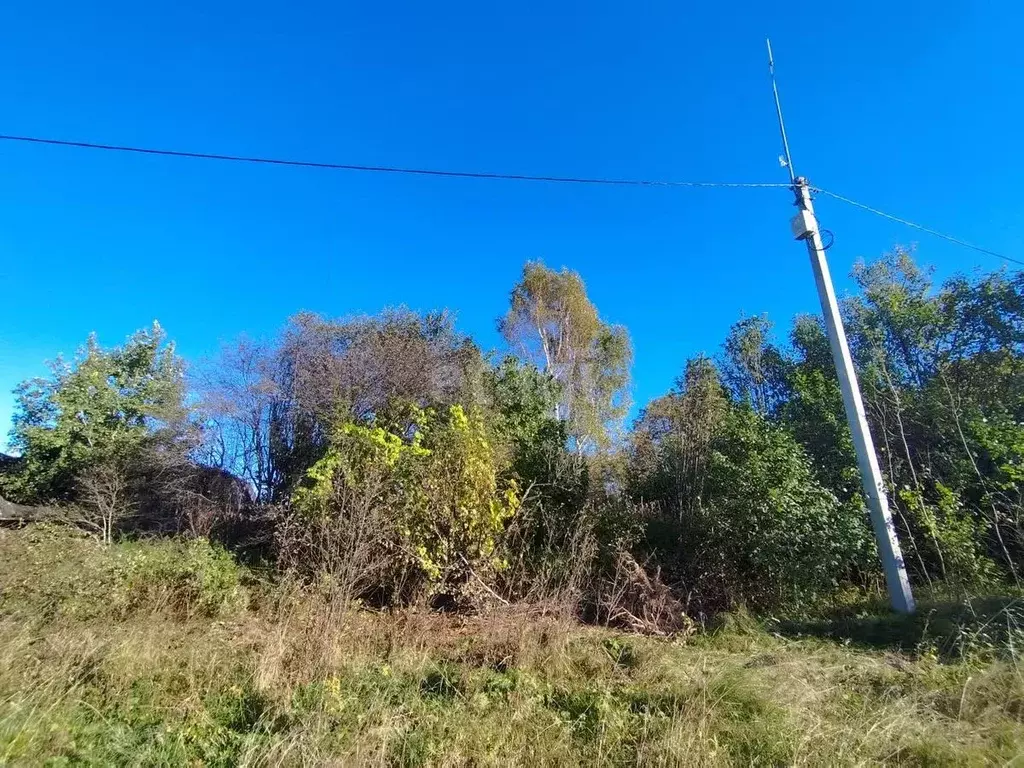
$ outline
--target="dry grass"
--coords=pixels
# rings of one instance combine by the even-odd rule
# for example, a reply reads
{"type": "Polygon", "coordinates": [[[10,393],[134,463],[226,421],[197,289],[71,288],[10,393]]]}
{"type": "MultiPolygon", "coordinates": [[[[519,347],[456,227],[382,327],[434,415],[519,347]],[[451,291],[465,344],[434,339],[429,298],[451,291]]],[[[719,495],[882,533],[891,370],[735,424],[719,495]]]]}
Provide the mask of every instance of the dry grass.
{"type": "Polygon", "coordinates": [[[392,613],[337,609],[297,588],[277,587],[246,607],[228,604],[216,615],[168,610],[34,611],[62,588],[92,596],[81,575],[107,573],[102,566],[73,568],[68,559],[108,557],[111,550],[7,533],[0,537],[0,570],[61,553],[65,561],[54,577],[65,581],[29,589],[8,571],[0,574],[0,764],[183,765],[848,765],[873,764],[916,765],[1011,763],[1024,749],[1024,682],[1014,657],[965,656],[951,662],[931,653],[860,648],[831,640],[782,637],[747,619],[715,632],[653,639],[580,624],[517,605],[475,616],[453,616],[414,610],[392,613]]]}

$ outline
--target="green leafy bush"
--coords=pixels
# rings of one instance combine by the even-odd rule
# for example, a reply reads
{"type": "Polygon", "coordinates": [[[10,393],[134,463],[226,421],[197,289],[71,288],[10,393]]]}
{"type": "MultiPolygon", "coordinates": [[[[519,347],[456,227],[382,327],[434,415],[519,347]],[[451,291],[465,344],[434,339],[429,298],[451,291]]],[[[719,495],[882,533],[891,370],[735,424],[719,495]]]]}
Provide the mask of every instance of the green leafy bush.
{"type": "Polygon", "coordinates": [[[520,504],[516,482],[510,480],[499,487],[498,465],[481,415],[476,412],[466,413],[461,406],[453,406],[443,418],[427,418],[423,434],[423,445],[427,451],[411,474],[415,485],[407,490],[406,496],[411,502],[404,532],[416,553],[420,566],[433,583],[447,587],[463,584],[472,569],[501,569],[505,564],[496,556],[496,541],[507,520],[515,514],[520,504]]]}
{"type": "Polygon", "coordinates": [[[497,536],[520,505],[515,481],[499,481],[499,465],[481,414],[455,405],[441,413],[413,408],[407,428],[345,423],[336,429],[325,455],[307,473],[305,483],[292,495],[292,514],[287,522],[288,540],[283,542],[286,558],[293,564],[345,583],[358,594],[382,588],[392,594],[401,578],[426,583],[432,593],[459,593],[473,572],[504,567],[496,552],[497,536]]]}
{"type": "Polygon", "coordinates": [[[247,597],[242,584],[242,570],[229,553],[204,538],[153,543],[123,545],[117,555],[114,566],[117,588],[113,601],[123,612],[132,612],[163,603],[178,613],[213,616],[243,607],[247,597]]]}
{"type": "Polygon", "coordinates": [[[203,539],[182,540],[178,539],[123,542],[106,546],[69,528],[52,525],[35,525],[23,532],[4,532],[0,537],[0,556],[6,565],[0,572],[0,611],[46,620],[63,617],[87,620],[105,617],[125,617],[134,613],[166,609],[178,616],[200,615],[209,616],[229,613],[244,607],[247,601],[243,568],[223,549],[203,539]]]}
{"type": "Polygon", "coordinates": [[[767,608],[825,593],[865,559],[870,545],[870,530],[857,503],[841,504],[834,494],[820,483],[806,453],[789,431],[749,405],[729,403],[714,365],[703,359],[692,361],[674,390],[647,408],[634,432],[630,470],[630,490],[634,497],[652,503],[657,512],[649,517],[646,546],[651,555],[670,569],[670,578],[684,587],[698,606],[713,611],[744,603],[767,608]]]}
{"type": "Polygon", "coordinates": [[[838,502],[834,495],[817,482],[805,454],[789,433],[745,408],[733,409],[724,420],[709,463],[705,506],[692,518],[690,534],[699,579],[707,591],[723,589],[723,599],[734,603],[746,600],[766,606],[812,596],[832,588],[861,556],[870,543],[870,532],[860,511],[838,502]]]}

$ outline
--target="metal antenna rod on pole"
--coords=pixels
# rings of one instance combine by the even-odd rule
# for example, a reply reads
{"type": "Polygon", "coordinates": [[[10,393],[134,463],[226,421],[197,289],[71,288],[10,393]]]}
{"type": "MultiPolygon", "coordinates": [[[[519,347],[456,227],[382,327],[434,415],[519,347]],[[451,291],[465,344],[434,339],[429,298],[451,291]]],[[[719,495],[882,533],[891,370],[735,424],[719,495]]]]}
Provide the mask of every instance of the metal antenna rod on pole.
{"type": "Polygon", "coordinates": [[[795,183],[796,179],[794,170],[787,136],[784,123],[781,105],[775,78],[773,57],[770,39],[766,39],[769,62],[769,70],[771,78],[774,98],[784,152],[784,161],[789,173],[791,182],[795,183]]]}
{"type": "Polygon", "coordinates": [[[794,237],[805,242],[810,258],[848,422],[852,435],[863,487],[884,569],[891,605],[899,613],[914,613],[915,606],[903,557],[887,499],[885,488],[869,427],[857,378],[812,204],[809,184],[806,178],[794,175],[775,78],[770,41],[768,41],[769,65],[786,162],[789,169],[798,212],[790,224],[794,237]]]}

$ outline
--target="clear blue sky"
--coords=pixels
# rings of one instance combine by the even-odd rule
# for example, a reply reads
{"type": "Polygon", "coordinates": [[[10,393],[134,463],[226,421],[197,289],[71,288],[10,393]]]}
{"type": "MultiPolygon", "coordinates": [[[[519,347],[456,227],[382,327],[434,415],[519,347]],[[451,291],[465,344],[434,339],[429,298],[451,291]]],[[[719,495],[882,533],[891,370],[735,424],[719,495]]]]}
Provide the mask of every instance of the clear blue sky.
{"type": "MultiPolygon", "coordinates": [[[[265,3],[261,2],[79,3],[41,1],[9,4],[0,27],[0,133],[330,161],[544,174],[700,180],[783,181],[763,40],[771,34],[796,166],[811,182],[1019,257],[1024,255],[1022,105],[1024,8],[1019,2],[695,3],[265,3]]],[[[716,348],[739,315],[768,311],[783,329],[793,314],[818,308],[806,254],[789,236],[790,198],[785,190],[628,189],[421,178],[233,165],[0,143],[0,393],[44,369],[43,360],[74,350],[92,330],[108,345],[158,318],[190,359],[208,353],[239,334],[270,335],[300,308],[340,316],[403,303],[417,309],[449,307],[485,348],[499,345],[494,325],[525,259],[580,270],[604,318],[629,326],[636,352],[634,399],[641,404],[666,390],[688,356],[716,348]]],[[[853,261],[912,241],[942,275],[1000,263],[824,199],[818,215],[837,238],[830,255],[842,292],[853,261]]],[[[0,395],[0,431],[5,432],[14,398],[0,395]]]]}

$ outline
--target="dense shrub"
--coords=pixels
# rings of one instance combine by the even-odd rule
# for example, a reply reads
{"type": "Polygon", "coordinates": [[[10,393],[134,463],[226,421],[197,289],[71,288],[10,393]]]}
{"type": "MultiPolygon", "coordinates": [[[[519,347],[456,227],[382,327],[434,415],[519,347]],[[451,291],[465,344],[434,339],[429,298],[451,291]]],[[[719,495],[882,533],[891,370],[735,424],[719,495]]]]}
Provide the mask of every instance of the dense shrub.
{"type": "Polygon", "coordinates": [[[0,532],[0,554],[6,564],[0,575],[0,611],[47,619],[62,616],[90,619],[166,609],[176,616],[227,614],[246,606],[245,571],[228,552],[204,539],[176,539],[124,542],[106,546],[65,526],[38,524],[23,532],[0,532]]]}
{"type": "Polygon", "coordinates": [[[114,560],[115,589],[111,602],[122,612],[145,610],[164,603],[177,613],[213,616],[245,606],[246,596],[242,583],[242,570],[228,551],[204,539],[194,539],[125,544],[119,547],[114,560]]]}
{"type": "Polygon", "coordinates": [[[282,545],[291,564],[321,571],[358,595],[380,589],[393,597],[425,583],[431,593],[460,594],[474,572],[478,575],[504,566],[496,551],[497,536],[519,506],[517,485],[513,480],[500,481],[498,464],[480,413],[455,405],[442,413],[414,408],[407,428],[345,423],[336,429],[325,456],[311,467],[302,486],[295,492],[282,545]]]}
{"type": "Polygon", "coordinates": [[[805,453],[786,430],[767,422],[747,408],[733,409],[724,420],[709,461],[705,505],[684,523],[686,540],[683,546],[691,555],[690,571],[700,592],[729,604],[746,600],[759,605],[774,605],[819,594],[832,588],[851,568],[862,562],[872,540],[864,513],[859,507],[840,504],[836,497],[817,482],[805,453]]]}
{"type": "Polygon", "coordinates": [[[629,481],[631,495],[651,504],[654,513],[648,516],[646,545],[649,555],[667,568],[669,578],[702,609],[714,609],[746,602],[765,607],[826,592],[866,558],[871,534],[859,505],[841,502],[820,483],[805,452],[787,429],[756,411],[751,404],[730,404],[713,365],[706,360],[692,362],[673,392],[655,402],[645,411],[634,432],[629,481]]]}

